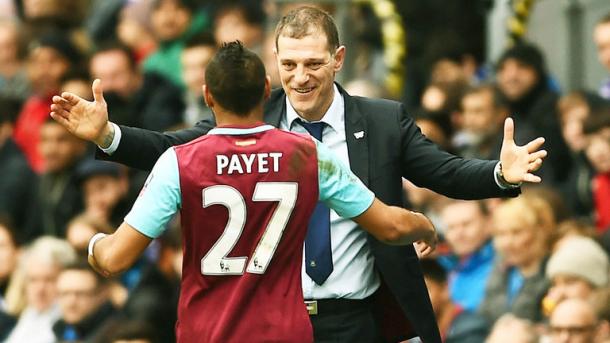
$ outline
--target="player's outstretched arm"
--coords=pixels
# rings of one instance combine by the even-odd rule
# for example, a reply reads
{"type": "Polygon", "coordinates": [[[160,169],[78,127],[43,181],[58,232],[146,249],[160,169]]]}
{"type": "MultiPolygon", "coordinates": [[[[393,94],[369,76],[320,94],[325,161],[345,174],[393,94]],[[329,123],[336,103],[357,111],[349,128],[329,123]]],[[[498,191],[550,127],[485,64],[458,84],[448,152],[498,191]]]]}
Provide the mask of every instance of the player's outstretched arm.
{"type": "Polygon", "coordinates": [[[121,273],[131,267],[146,248],[152,239],[141,233],[124,221],[115,233],[96,239],[95,235],[89,245],[89,253],[88,260],[93,269],[106,277],[121,273]]]}
{"type": "Polygon", "coordinates": [[[437,239],[435,228],[428,218],[422,214],[393,206],[388,206],[376,198],[370,207],[360,215],[352,219],[379,240],[388,244],[399,245],[404,245],[411,244],[416,241],[423,241],[433,249],[436,245],[437,239]]]}

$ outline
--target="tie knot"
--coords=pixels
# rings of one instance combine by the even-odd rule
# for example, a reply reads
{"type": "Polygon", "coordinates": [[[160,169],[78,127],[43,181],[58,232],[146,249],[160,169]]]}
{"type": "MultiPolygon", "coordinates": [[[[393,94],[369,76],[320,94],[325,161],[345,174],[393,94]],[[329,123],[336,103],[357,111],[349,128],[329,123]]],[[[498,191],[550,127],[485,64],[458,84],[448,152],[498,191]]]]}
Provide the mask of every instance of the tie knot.
{"type": "Polygon", "coordinates": [[[320,141],[322,141],[322,137],[324,128],[326,124],[327,123],[321,122],[306,122],[300,119],[300,123],[309,133],[311,135],[320,141]]]}

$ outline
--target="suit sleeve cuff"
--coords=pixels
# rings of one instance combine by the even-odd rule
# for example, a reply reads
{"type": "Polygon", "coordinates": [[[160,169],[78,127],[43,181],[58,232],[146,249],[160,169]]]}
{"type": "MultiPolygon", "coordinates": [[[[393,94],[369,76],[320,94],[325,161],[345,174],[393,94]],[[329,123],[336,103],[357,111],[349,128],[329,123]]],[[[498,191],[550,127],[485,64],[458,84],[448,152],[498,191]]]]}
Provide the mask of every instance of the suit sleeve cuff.
{"type": "Polygon", "coordinates": [[[494,179],[496,183],[499,187],[500,188],[504,190],[510,190],[519,188],[521,185],[521,183],[517,184],[513,184],[506,181],[501,175],[501,163],[499,160],[494,168],[494,179]]]}
{"type": "Polygon", "coordinates": [[[102,147],[98,145],[98,146],[104,153],[108,155],[112,155],[117,149],[121,139],[121,135],[122,135],[120,127],[116,124],[111,122],[110,124],[114,127],[114,136],[111,145],[107,148],[102,148],[102,147]]]}

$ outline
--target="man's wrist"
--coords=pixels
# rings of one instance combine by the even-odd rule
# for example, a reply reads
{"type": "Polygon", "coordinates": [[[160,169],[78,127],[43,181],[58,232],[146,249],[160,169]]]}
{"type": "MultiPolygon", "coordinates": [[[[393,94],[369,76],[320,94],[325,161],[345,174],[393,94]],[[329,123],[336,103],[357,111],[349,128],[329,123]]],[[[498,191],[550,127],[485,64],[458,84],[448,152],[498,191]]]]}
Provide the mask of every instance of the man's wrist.
{"type": "Polygon", "coordinates": [[[96,140],[96,143],[103,152],[108,155],[112,155],[118,148],[121,139],[122,133],[120,127],[114,123],[108,122],[110,129],[102,136],[99,144],[96,140]]]}
{"type": "Polygon", "coordinates": [[[115,129],[113,123],[109,122],[107,122],[106,126],[103,131],[102,135],[95,140],[95,144],[96,144],[102,149],[108,149],[111,145],[115,135],[115,129]]]}
{"type": "Polygon", "coordinates": [[[503,189],[513,189],[518,188],[520,187],[522,183],[520,182],[516,184],[514,183],[508,182],[504,177],[503,171],[502,170],[502,166],[501,162],[498,162],[495,167],[494,170],[494,178],[498,186],[503,189]]]}
{"type": "Polygon", "coordinates": [[[96,233],[90,240],[88,246],[88,255],[94,257],[93,252],[94,246],[97,241],[107,236],[107,234],[103,233],[96,233]]]}

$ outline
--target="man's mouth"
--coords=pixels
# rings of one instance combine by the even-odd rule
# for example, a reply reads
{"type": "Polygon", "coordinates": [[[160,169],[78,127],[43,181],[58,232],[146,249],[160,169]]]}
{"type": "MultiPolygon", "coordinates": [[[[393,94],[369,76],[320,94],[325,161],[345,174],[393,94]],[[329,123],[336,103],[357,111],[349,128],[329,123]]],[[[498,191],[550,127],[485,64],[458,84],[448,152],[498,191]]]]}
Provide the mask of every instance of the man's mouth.
{"type": "Polygon", "coordinates": [[[293,88],[296,92],[302,94],[306,94],[310,92],[315,88],[313,87],[302,87],[298,88],[293,88]]]}

